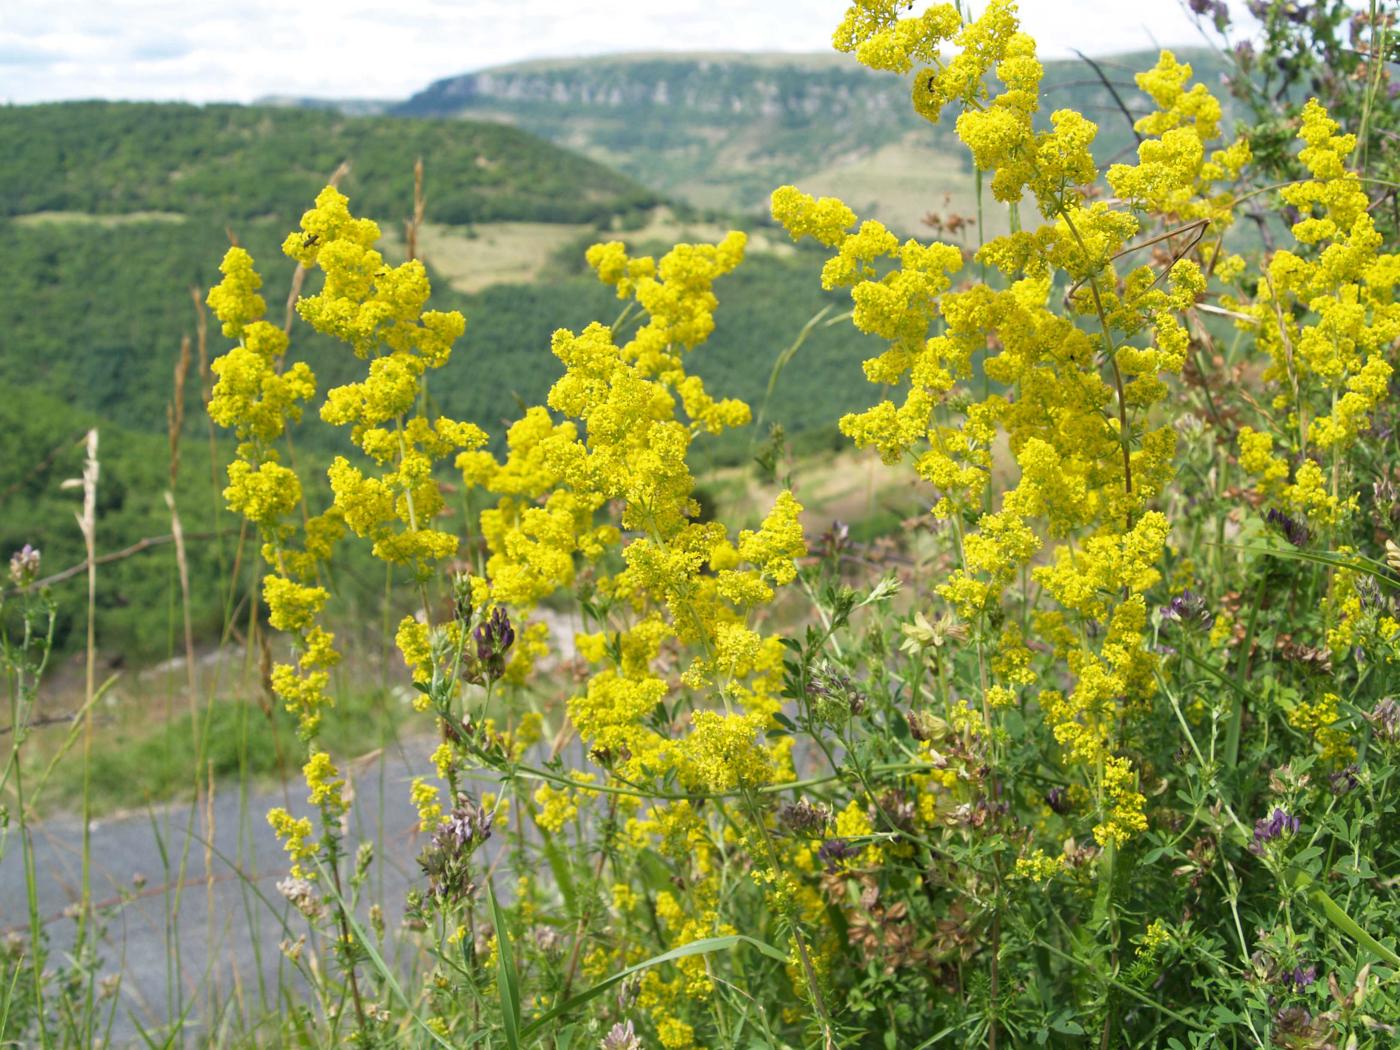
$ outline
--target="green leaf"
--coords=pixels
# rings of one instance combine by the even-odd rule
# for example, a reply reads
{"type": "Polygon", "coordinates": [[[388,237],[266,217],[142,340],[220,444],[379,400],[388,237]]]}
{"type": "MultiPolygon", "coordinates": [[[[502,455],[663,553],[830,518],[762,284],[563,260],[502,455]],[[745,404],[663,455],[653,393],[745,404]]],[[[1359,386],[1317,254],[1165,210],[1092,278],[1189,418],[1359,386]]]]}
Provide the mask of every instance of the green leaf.
{"type": "Polygon", "coordinates": [[[1375,576],[1378,582],[1393,588],[1400,588],[1400,583],[1392,576],[1386,563],[1359,555],[1343,555],[1332,551],[1318,552],[1292,548],[1243,545],[1226,545],[1245,552],[1286,560],[1309,562],[1375,576]]]}
{"type": "Polygon", "coordinates": [[[1290,874],[1292,885],[1297,889],[1306,891],[1309,902],[1333,925],[1392,967],[1400,968],[1400,955],[1383,944],[1354,920],[1320,888],[1312,886],[1313,878],[1305,872],[1296,869],[1290,874]]]}
{"type": "Polygon", "coordinates": [[[519,982],[508,929],[504,914],[494,894],[493,888],[488,882],[487,893],[492,922],[497,941],[497,982],[502,1008],[504,1033],[508,1050],[521,1050],[519,982]]]}

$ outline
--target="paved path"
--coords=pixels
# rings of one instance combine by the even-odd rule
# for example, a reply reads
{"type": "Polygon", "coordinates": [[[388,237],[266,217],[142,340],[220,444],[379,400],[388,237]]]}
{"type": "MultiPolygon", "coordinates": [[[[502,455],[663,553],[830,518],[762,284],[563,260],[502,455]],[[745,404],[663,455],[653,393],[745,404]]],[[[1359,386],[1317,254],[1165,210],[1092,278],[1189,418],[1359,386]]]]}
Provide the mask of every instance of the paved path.
{"type": "MultiPolygon", "coordinates": [[[[286,855],[263,817],[269,807],[285,804],[296,816],[308,813],[304,786],[293,784],[287,790],[264,790],[240,800],[236,785],[218,787],[210,806],[176,805],[94,821],[91,830],[93,900],[105,904],[101,976],[120,975],[120,990],[112,1030],[112,1045],[121,1046],[138,1042],[138,1026],[157,1029],[184,1012],[194,1023],[193,1038],[219,1009],[240,1011],[249,1019],[275,1011],[278,983],[299,979],[277,947],[282,938],[294,939],[308,928],[303,918],[288,906],[275,886],[287,873],[286,855]]],[[[416,741],[360,761],[349,774],[354,790],[347,847],[352,854],[361,841],[373,841],[376,859],[364,903],[382,902],[389,934],[398,927],[405,890],[418,881],[416,815],[407,798],[411,776],[429,770],[430,742],[416,741]]],[[[81,821],[60,815],[32,829],[40,913],[47,927],[54,966],[73,942],[76,922],[64,912],[79,898],[81,883],[81,821]]],[[[13,826],[0,865],[0,935],[28,932],[27,894],[19,838],[13,826]]]]}
{"type": "MultiPolygon", "coordinates": [[[[285,852],[264,819],[269,807],[283,806],[299,816],[311,814],[300,781],[240,798],[237,785],[218,785],[211,805],[177,804],[100,819],[91,824],[92,890],[105,915],[100,977],[121,976],[110,1040],[114,1046],[141,1045],[139,1029],[158,1030],[183,1015],[190,1026],[188,1043],[196,1042],[211,1018],[229,1010],[249,1021],[276,1011],[278,986],[301,979],[277,946],[306,932],[306,920],[286,903],[276,886],[288,873],[285,852]]],[[[411,777],[432,771],[428,756],[436,742],[425,738],[400,744],[341,770],[355,789],[346,847],[351,855],[363,840],[374,843],[376,860],[359,912],[363,921],[371,902],[383,906],[392,962],[406,970],[405,944],[395,941],[406,889],[422,882],[416,859],[424,843],[414,831],[418,816],[408,800],[411,777]]],[[[60,964],[75,938],[75,921],[65,913],[80,899],[82,875],[81,821],[59,815],[32,829],[40,912],[50,939],[51,965],[60,964]]],[[[19,838],[12,826],[0,864],[0,936],[28,933],[27,890],[19,838]]],[[[551,645],[560,659],[572,659],[574,632],[583,628],[577,617],[542,609],[535,616],[550,625],[551,645]]],[[[135,679],[142,690],[164,692],[161,675],[185,680],[183,659],[144,672],[135,679]]],[[[242,660],[237,650],[207,653],[199,673],[217,676],[225,662],[242,660]]],[[[487,856],[494,855],[499,839],[486,843],[487,856]]]]}

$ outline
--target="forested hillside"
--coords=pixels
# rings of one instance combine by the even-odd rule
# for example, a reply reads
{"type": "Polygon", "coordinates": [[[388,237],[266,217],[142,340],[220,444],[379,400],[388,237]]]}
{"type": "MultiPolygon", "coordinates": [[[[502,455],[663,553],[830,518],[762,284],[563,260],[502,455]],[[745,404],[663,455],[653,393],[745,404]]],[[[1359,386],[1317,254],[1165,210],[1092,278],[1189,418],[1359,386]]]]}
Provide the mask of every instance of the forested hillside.
{"type": "MultiPolygon", "coordinates": [[[[41,544],[53,569],[82,560],[81,538],[64,506],[75,501],[59,484],[81,472],[79,440],[89,426],[100,427],[103,467],[100,550],[109,552],[170,530],[162,491],[167,485],[167,412],[182,337],[197,332],[192,290],[210,288],[231,235],[252,251],[262,270],[270,314],[280,322],[295,268],[278,247],[337,164],[351,164],[341,184],[358,210],[381,221],[388,257],[402,257],[401,219],[411,213],[414,159],[424,158],[428,228],[424,251],[439,307],[463,310],[469,329],[430,393],[444,411],[479,422],[498,438],[521,404],[541,401],[561,367],[548,351],[552,330],[615,317],[620,304],[582,265],[584,245],[619,235],[644,246],[648,239],[713,236],[714,224],[692,228],[633,181],[514,128],[463,121],[345,117],[336,113],[218,106],[85,104],[0,108],[0,132],[14,148],[3,157],[0,270],[0,374],[9,418],[0,438],[0,545],[41,544]],[[436,266],[433,251],[467,259],[490,252],[497,229],[511,242],[530,229],[554,252],[529,280],[458,292],[436,266]]],[[[719,286],[718,330],[694,367],[720,392],[762,402],[773,362],[816,310],[835,299],[815,287],[818,259],[791,251],[756,255],[719,286]]],[[[861,386],[830,381],[859,364],[862,339],[847,329],[815,332],[777,389],[768,417],[799,433],[870,400],[861,386]]],[[[172,623],[149,611],[169,605],[173,576],[113,567],[100,594],[106,646],[133,656],[166,651],[172,623]]],[[[214,528],[212,480],[197,359],[184,389],[185,441],[181,484],[188,531],[202,537],[214,528]]],[[[313,364],[322,389],[351,377],[359,364],[339,346],[298,326],[293,353],[313,364]]],[[[192,545],[197,581],[226,579],[204,539],[192,545]]],[[[212,585],[196,596],[203,625],[219,623],[219,595],[212,585]]],[[[335,452],[307,430],[303,453],[313,464],[335,452]]],[[[752,434],[745,434],[720,454],[742,458],[752,434]]],[[[209,357],[225,349],[216,324],[210,331],[209,357]]]]}
{"type": "Polygon", "coordinates": [[[427,218],[452,223],[521,219],[560,222],[595,222],[654,206],[657,196],[599,163],[552,148],[520,130],[493,123],[346,116],[323,110],[217,105],[87,102],[0,107],[0,138],[8,145],[0,159],[0,214],[11,216],[53,211],[110,215],[151,210],[219,222],[260,217],[294,218],[343,159],[353,168],[343,185],[371,215],[405,216],[412,200],[412,159],[421,155],[434,171],[434,190],[427,218]]]}

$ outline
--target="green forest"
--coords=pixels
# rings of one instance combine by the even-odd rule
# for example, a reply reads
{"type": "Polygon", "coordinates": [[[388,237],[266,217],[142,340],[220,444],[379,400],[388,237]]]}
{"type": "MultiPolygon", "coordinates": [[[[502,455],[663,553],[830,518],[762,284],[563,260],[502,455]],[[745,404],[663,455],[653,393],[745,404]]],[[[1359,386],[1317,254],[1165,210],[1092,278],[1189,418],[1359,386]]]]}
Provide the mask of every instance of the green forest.
{"type": "MultiPolygon", "coordinates": [[[[54,569],[81,561],[82,541],[65,509],[74,501],[58,485],[79,472],[81,436],[90,425],[100,428],[104,477],[101,550],[117,550],[170,530],[164,500],[168,415],[182,340],[198,333],[193,290],[207,291],[219,278],[217,263],[232,236],[264,263],[265,297],[279,319],[296,265],[280,255],[280,241],[341,161],[351,165],[342,185],[354,204],[389,228],[413,209],[413,157],[424,157],[426,217],[445,223],[509,220],[595,224],[598,229],[533,283],[497,285],[465,295],[434,275],[435,303],[467,315],[467,335],[428,393],[442,412],[476,421],[498,439],[523,405],[539,402],[561,370],[547,349],[552,331],[615,318],[621,304],[582,264],[583,245],[639,221],[658,199],[624,177],[514,129],[468,121],[342,116],[328,112],[213,106],[82,103],[0,109],[5,139],[20,146],[3,158],[8,216],[0,219],[0,280],[11,293],[0,299],[0,383],[13,394],[0,408],[10,417],[0,442],[0,544],[41,543],[54,569]]],[[[817,311],[840,302],[814,281],[821,259],[801,250],[788,256],[758,255],[720,285],[716,331],[696,370],[715,391],[761,404],[776,360],[817,311]]],[[[776,387],[765,417],[797,440],[826,440],[840,414],[870,403],[867,390],[830,379],[858,365],[866,338],[843,326],[814,330],[776,387]]],[[[168,602],[171,580],[144,570],[138,560],[111,568],[103,595],[103,645],[139,660],[168,650],[170,623],[147,612],[168,602]]],[[[213,488],[223,481],[210,477],[199,362],[194,352],[183,394],[184,461],[180,482],[199,579],[217,579],[213,488]]],[[[332,341],[303,328],[295,338],[324,389],[351,378],[359,362],[332,341]]],[[[214,587],[200,587],[198,623],[205,634],[220,620],[222,598],[214,587]]],[[[735,463],[764,435],[728,435],[712,456],[735,463]]],[[[314,466],[334,452],[319,427],[306,427],[305,454],[314,466]]],[[[207,359],[225,350],[216,323],[208,333],[207,359]]]]}

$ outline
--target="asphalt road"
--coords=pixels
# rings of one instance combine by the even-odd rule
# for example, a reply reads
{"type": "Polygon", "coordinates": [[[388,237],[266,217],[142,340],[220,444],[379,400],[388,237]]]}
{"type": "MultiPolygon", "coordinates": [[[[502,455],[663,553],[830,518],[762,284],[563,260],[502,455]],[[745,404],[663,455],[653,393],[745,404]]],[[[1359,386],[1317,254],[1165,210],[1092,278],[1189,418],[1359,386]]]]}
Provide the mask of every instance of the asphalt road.
{"type": "MultiPolygon", "coordinates": [[[[100,977],[121,978],[111,1017],[111,1046],[140,1044],[140,1030],[159,1031],[183,1015],[189,1036],[172,1044],[197,1041],[214,1018],[228,1011],[250,1018],[276,1011],[279,984],[301,979],[279,950],[279,942],[305,933],[308,925],[276,889],[287,873],[287,856],[263,816],[270,807],[283,805],[297,815],[309,814],[303,785],[238,797],[237,786],[219,786],[212,799],[196,808],[187,803],[97,820],[91,826],[92,891],[103,917],[100,977]]],[[[405,964],[394,941],[406,889],[418,880],[416,814],[408,799],[411,776],[429,769],[430,742],[418,742],[364,759],[348,774],[354,793],[346,848],[353,854],[361,841],[374,842],[375,858],[360,914],[375,900],[384,907],[392,961],[405,964]]],[[[50,939],[50,967],[60,966],[77,928],[71,910],[82,890],[81,820],[60,815],[32,829],[39,911],[50,939]]],[[[28,935],[27,891],[19,837],[12,826],[0,865],[0,936],[28,935]]]]}

